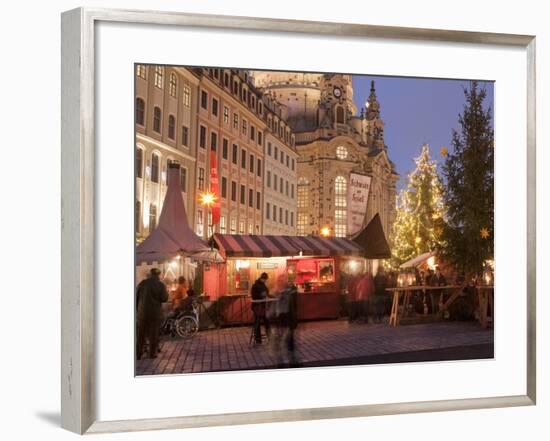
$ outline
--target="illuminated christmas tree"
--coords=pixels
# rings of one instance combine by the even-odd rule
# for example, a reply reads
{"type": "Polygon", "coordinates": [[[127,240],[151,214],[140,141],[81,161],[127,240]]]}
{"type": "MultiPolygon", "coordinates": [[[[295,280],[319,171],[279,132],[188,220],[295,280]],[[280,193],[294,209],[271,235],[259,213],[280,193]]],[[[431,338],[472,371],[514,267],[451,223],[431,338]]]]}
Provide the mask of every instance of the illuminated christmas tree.
{"type": "Polygon", "coordinates": [[[443,199],[443,192],[441,180],[437,171],[437,163],[431,159],[428,145],[423,145],[420,154],[415,160],[416,169],[408,175],[407,188],[400,192],[397,207],[397,214],[394,229],[391,266],[395,268],[404,262],[421,254],[438,248],[443,245],[442,239],[445,213],[443,199]]]}

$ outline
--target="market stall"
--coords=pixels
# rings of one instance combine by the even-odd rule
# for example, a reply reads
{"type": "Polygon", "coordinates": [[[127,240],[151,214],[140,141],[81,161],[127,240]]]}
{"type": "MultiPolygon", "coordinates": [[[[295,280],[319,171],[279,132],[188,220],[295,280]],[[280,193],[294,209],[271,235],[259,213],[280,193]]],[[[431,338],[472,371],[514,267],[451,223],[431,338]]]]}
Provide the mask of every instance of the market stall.
{"type": "MultiPolygon", "coordinates": [[[[212,262],[220,261],[219,253],[211,248],[207,243],[196,235],[188,224],[187,215],[180,188],[180,164],[174,161],[169,163],[167,179],[168,185],[157,227],[151,232],[145,240],[136,247],[136,285],[147,276],[152,268],[158,268],[162,271],[163,282],[167,284],[170,292],[176,288],[176,282],[179,276],[184,276],[191,288],[194,278],[200,273],[200,264],[208,265],[212,262]]],[[[168,312],[172,307],[171,299],[162,306],[168,312]]],[[[201,299],[205,309],[209,307],[208,299],[201,299]]]]}
{"type": "Polygon", "coordinates": [[[331,237],[327,238],[320,237],[241,235],[229,235],[215,234],[213,239],[220,253],[226,261],[222,264],[212,265],[204,272],[204,280],[205,290],[211,299],[219,299],[223,322],[227,324],[248,323],[252,320],[249,292],[253,282],[264,272],[268,274],[268,287],[271,292],[277,292],[290,280],[298,287],[298,319],[303,320],[314,319],[337,318],[339,314],[339,297],[341,293],[339,279],[342,271],[359,270],[365,266],[364,249],[354,242],[344,238],[331,237]]]}

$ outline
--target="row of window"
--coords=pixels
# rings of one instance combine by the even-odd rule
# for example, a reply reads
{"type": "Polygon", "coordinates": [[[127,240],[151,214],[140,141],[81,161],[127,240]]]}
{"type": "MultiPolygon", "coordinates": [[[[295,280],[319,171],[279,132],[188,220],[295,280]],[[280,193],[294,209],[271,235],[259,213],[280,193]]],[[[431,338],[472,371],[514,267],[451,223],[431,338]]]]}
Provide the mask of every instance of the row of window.
{"type": "MultiPolygon", "coordinates": [[[[260,96],[257,97],[250,89],[246,87],[247,75],[245,72],[245,83],[242,82],[238,75],[234,75],[231,81],[229,72],[223,71],[223,82],[222,79],[222,73],[220,69],[208,69],[210,75],[216,79],[227,89],[235,95],[250,108],[257,112],[267,123],[270,130],[276,134],[288,144],[294,145],[294,137],[291,133],[290,129],[276,117],[272,118],[268,111],[267,119],[263,111],[263,103],[260,96]]],[[[205,96],[203,109],[206,109],[208,100],[205,96]]],[[[228,119],[224,117],[224,122],[228,123],[228,119]]],[[[217,116],[217,113],[213,115],[217,116]]]]}
{"type": "MultiPolygon", "coordinates": [[[[150,165],[148,161],[145,169],[144,152],[143,148],[136,148],[136,176],[139,178],[143,178],[144,174],[144,168],[147,172],[148,176],[153,183],[160,183],[160,165],[161,159],[159,153],[152,152],[150,165]]],[[[184,167],[180,167],[180,187],[182,192],[187,192],[187,169],[184,167]]],[[[168,163],[170,160],[169,158],[163,168],[163,173],[165,174],[168,167],[168,163]]],[[[167,180],[165,175],[163,181],[167,180]]]]}
{"type": "Polygon", "coordinates": [[[283,209],[282,207],[278,207],[274,204],[272,205],[267,201],[266,206],[265,216],[266,220],[272,220],[275,222],[283,223],[288,226],[294,227],[294,212],[287,209],[283,209]],[[282,217],[284,212],[284,218],[282,217]]]}
{"type": "MultiPolygon", "coordinates": [[[[245,184],[241,184],[239,188],[239,202],[243,205],[247,205],[251,208],[261,209],[261,192],[257,191],[255,194],[253,189],[249,189],[248,188],[248,193],[245,184]],[[248,199],[247,196],[247,192],[248,194],[248,199]]],[[[232,202],[237,202],[237,191],[238,185],[236,181],[231,181],[231,185],[229,189],[228,180],[225,176],[222,176],[221,181],[221,196],[224,200],[230,198],[232,202]]]]}
{"type": "MultiPolygon", "coordinates": [[[[138,97],[136,100],[136,123],[141,126],[145,126],[145,103],[143,99],[138,97]]],[[[162,112],[159,106],[155,106],[153,110],[153,130],[161,135],[162,132],[162,112]]],[[[175,141],[176,137],[176,120],[174,115],[170,114],[168,118],[168,132],[167,134],[168,138],[175,141]]],[[[189,148],[189,135],[190,137],[189,127],[182,125],[181,130],[181,144],[189,148]]]]}
{"type": "MultiPolygon", "coordinates": [[[[336,176],[334,183],[334,235],[337,237],[345,237],[347,232],[347,182],[345,176],[336,176]]],[[[305,235],[309,232],[307,231],[308,223],[308,211],[310,200],[310,183],[306,178],[302,177],[298,179],[297,194],[297,207],[298,211],[297,226],[297,235],[305,235]]]]}
{"type": "Polygon", "coordinates": [[[245,75],[245,79],[244,83],[237,75],[230,76],[228,71],[223,71],[223,79],[222,77],[222,69],[208,69],[210,76],[218,80],[222,85],[236,96],[250,108],[256,112],[261,116],[263,113],[263,104],[260,98],[255,95],[250,89],[246,87],[246,81],[249,81],[246,72],[245,75]]]}
{"type": "MultiPolygon", "coordinates": [[[[237,95],[261,116],[263,115],[263,105],[261,99],[256,97],[249,89],[242,87],[242,83],[238,81],[234,81],[231,91],[237,95]]],[[[288,127],[283,124],[278,118],[272,118],[271,115],[267,118],[267,124],[270,130],[276,134],[288,144],[294,145],[294,137],[291,133],[288,127]]],[[[164,89],[164,66],[154,66],[154,84],[156,88],[164,89]]],[[[177,97],[178,82],[177,75],[172,72],[169,78],[169,94],[173,97],[177,97]]],[[[191,88],[184,84],[182,97],[185,106],[190,108],[191,102],[191,88]]],[[[145,79],[147,78],[147,66],[138,64],[136,68],[138,77],[145,79]]],[[[201,107],[208,111],[208,92],[202,89],[201,94],[201,107]]],[[[213,96],[211,106],[211,112],[214,116],[218,116],[219,110],[219,101],[213,96]]],[[[229,108],[224,105],[223,114],[223,119],[224,123],[229,124],[229,108]]],[[[238,114],[233,114],[233,128],[238,130],[238,114]]],[[[229,88],[229,74],[225,71],[224,78],[224,83],[225,87],[229,88]]],[[[258,130],[258,144],[262,145],[262,132],[258,130]]],[[[246,136],[246,121],[243,121],[242,130],[246,136]]],[[[219,69],[210,69],[214,74],[220,76],[219,69]]],[[[254,128],[251,126],[250,135],[251,139],[254,139],[254,128]]]]}
{"type": "MultiPolygon", "coordinates": [[[[336,176],[334,183],[334,202],[335,212],[334,233],[336,237],[345,237],[347,230],[347,182],[344,176],[336,176]]],[[[221,197],[225,199],[229,196],[233,202],[237,202],[238,195],[240,204],[247,205],[251,208],[261,209],[261,192],[246,188],[244,184],[240,185],[238,194],[238,185],[236,181],[231,181],[231,189],[228,188],[228,179],[222,175],[221,182],[221,197]]],[[[303,177],[298,180],[297,197],[297,207],[299,211],[297,223],[297,233],[305,236],[307,227],[307,216],[304,212],[309,207],[309,181],[303,177]]],[[[151,182],[160,183],[160,154],[152,153],[149,173],[151,182]]],[[[277,206],[268,202],[266,206],[266,219],[283,224],[283,210],[281,206],[277,212],[277,206]]],[[[138,148],[136,154],[136,176],[142,179],[144,167],[144,149],[138,148]]],[[[187,191],[187,169],[183,167],[180,170],[180,185],[182,193],[187,191]]],[[[205,168],[198,168],[198,189],[202,192],[205,188],[205,168]]],[[[285,210],[284,219],[284,224],[294,227],[294,213],[290,211],[290,218],[287,210],[285,210]]],[[[291,184],[291,197],[294,198],[294,184],[291,184]]],[[[279,179],[281,189],[283,185],[282,178],[279,179]]],[[[288,196],[288,181],[286,181],[286,191],[288,196]]],[[[268,185],[269,187],[270,171],[268,171],[268,185]]],[[[156,220],[156,209],[153,211],[156,220]]]]}
{"type": "MultiPolygon", "coordinates": [[[[254,234],[259,234],[260,230],[259,224],[255,226],[252,222],[248,222],[248,231],[245,231],[246,222],[242,219],[239,223],[239,227],[238,234],[244,235],[246,232],[251,235],[254,234]]],[[[197,215],[196,234],[202,237],[204,232],[204,215],[202,210],[198,210],[197,215]]],[[[221,234],[227,234],[227,216],[224,214],[220,216],[219,229],[221,234]]],[[[237,216],[230,217],[230,224],[229,234],[237,234],[237,216]]],[[[208,238],[213,234],[212,218],[211,211],[208,214],[208,238]]]]}
{"type": "Polygon", "coordinates": [[[293,183],[289,183],[289,181],[277,176],[277,174],[273,173],[273,181],[272,179],[270,170],[268,170],[266,177],[266,185],[268,188],[272,188],[276,191],[278,191],[282,194],[284,194],[288,197],[294,199],[295,192],[295,188],[293,183]]]}
{"type": "MultiPolygon", "coordinates": [[[[163,89],[164,87],[164,66],[154,66],[154,84],[156,88],[163,89]]],[[[169,88],[168,88],[170,96],[177,97],[178,83],[177,75],[172,72],[169,78],[169,88]]],[[[191,90],[189,86],[183,84],[183,93],[182,97],[183,103],[186,107],[190,107],[191,103],[191,90]]],[[[147,79],[147,66],[140,64],[136,65],[136,72],[137,76],[143,79],[147,79]]]]}
{"type": "MultiPolygon", "coordinates": [[[[240,149],[241,167],[244,170],[248,169],[250,173],[255,174],[260,178],[262,175],[262,162],[261,158],[256,158],[253,153],[248,153],[244,148],[240,149]]],[[[201,125],[199,129],[199,146],[204,149],[206,149],[207,143],[207,128],[201,125]]],[[[218,133],[211,130],[210,137],[210,150],[216,152],[218,149],[218,133]]],[[[229,159],[229,141],[227,138],[223,138],[221,152],[222,159],[227,160],[229,159]]],[[[236,165],[238,164],[239,149],[237,144],[232,144],[231,159],[232,163],[236,165]]]]}
{"type": "MultiPolygon", "coordinates": [[[[226,234],[228,225],[227,224],[227,219],[226,215],[221,215],[220,220],[219,229],[221,234],[226,234]]],[[[237,234],[237,217],[230,217],[229,227],[229,234],[237,234]]],[[[256,234],[260,234],[260,229],[259,225],[254,226],[253,222],[249,222],[247,231],[249,235],[256,234]]],[[[245,228],[246,224],[244,220],[240,220],[239,225],[238,234],[245,235],[245,228]]]]}
{"type": "Polygon", "coordinates": [[[291,134],[290,129],[283,124],[281,124],[281,121],[275,118],[275,119],[268,117],[267,121],[267,125],[272,132],[274,133],[287,144],[294,146],[295,142],[294,136],[291,134]]]}
{"type": "MultiPolygon", "coordinates": [[[[252,142],[256,142],[261,147],[263,143],[263,135],[262,131],[251,124],[249,127],[248,121],[244,118],[241,119],[241,133],[245,136],[249,136],[252,142]]],[[[219,112],[219,101],[213,96],[211,104],[211,111],[212,115],[217,117],[219,112]]],[[[201,107],[206,110],[208,110],[208,93],[202,89],[201,94],[201,107]]],[[[223,112],[223,120],[224,124],[229,125],[230,123],[230,108],[224,105],[223,112]]],[[[239,130],[239,113],[233,113],[232,126],[234,130],[239,130]]]]}
{"type": "MultiPolygon", "coordinates": [[[[149,232],[153,231],[155,229],[157,222],[157,208],[155,204],[151,203],[149,206],[148,226],[149,232]]],[[[135,228],[137,233],[142,233],[142,224],[141,220],[142,214],[142,206],[141,201],[137,200],[135,206],[135,228]]]]}
{"type": "Polygon", "coordinates": [[[278,146],[274,145],[272,146],[271,142],[267,142],[267,155],[273,157],[276,161],[280,161],[284,166],[286,162],[286,167],[291,169],[293,172],[295,169],[295,159],[291,157],[282,150],[283,149],[279,150],[278,146]]]}
{"type": "Polygon", "coordinates": [[[309,181],[304,177],[300,177],[298,181],[297,190],[297,207],[298,211],[297,222],[297,234],[301,236],[308,234],[307,233],[308,218],[306,209],[309,207],[310,194],[309,193],[309,181]]]}

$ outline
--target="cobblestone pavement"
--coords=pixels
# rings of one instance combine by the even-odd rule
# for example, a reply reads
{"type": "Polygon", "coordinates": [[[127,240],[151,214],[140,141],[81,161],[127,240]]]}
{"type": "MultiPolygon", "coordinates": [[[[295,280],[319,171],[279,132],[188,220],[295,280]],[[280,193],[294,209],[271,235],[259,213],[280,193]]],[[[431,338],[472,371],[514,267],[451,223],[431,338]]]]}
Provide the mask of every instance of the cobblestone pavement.
{"type": "MultiPolygon", "coordinates": [[[[460,355],[464,353],[464,348],[484,345],[490,347],[493,342],[493,331],[481,329],[477,323],[448,322],[432,323],[391,327],[386,324],[350,324],[342,320],[300,323],[296,333],[296,356],[300,363],[311,367],[318,363],[327,366],[327,361],[334,360],[334,365],[345,364],[337,360],[360,360],[370,356],[378,357],[389,354],[436,350],[461,347],[460,355]]],[[[156,359],[143,359],[136,363],[136,375],[188,373],[231,370],[274,368],[288,365],[288,358],[283,344],[283,351],[277,350],[276,338],[259,346],[250,345],[251,328],[245,326],[201,331],[188,339],[163,338],[161,345],[161,351],[156,359]]],[[[472,355],[463,358],[478,358],[472,355]]]]}

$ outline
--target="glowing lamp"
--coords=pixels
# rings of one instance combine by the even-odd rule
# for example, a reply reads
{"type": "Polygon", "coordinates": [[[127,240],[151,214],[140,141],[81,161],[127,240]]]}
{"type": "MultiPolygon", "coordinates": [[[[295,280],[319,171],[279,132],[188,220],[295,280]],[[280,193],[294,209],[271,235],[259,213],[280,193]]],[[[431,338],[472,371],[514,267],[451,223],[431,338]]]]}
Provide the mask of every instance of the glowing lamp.
{"type": "Polygon", "coordinates": [[[322,228],[320,234],[321,232],[321,236],[325,237],[329,237],[331,235],[331,231],[330,228],[325,226],[325,227],[322,228]]]}
{"type": "Polygon", "coordinates": [[[205,192],[200,195],[200,196],[199,200],[201,205],[204,206],[209,207],[213,205],[216,201],[216,195],[213,193],[209,192],[205,192]]]}

